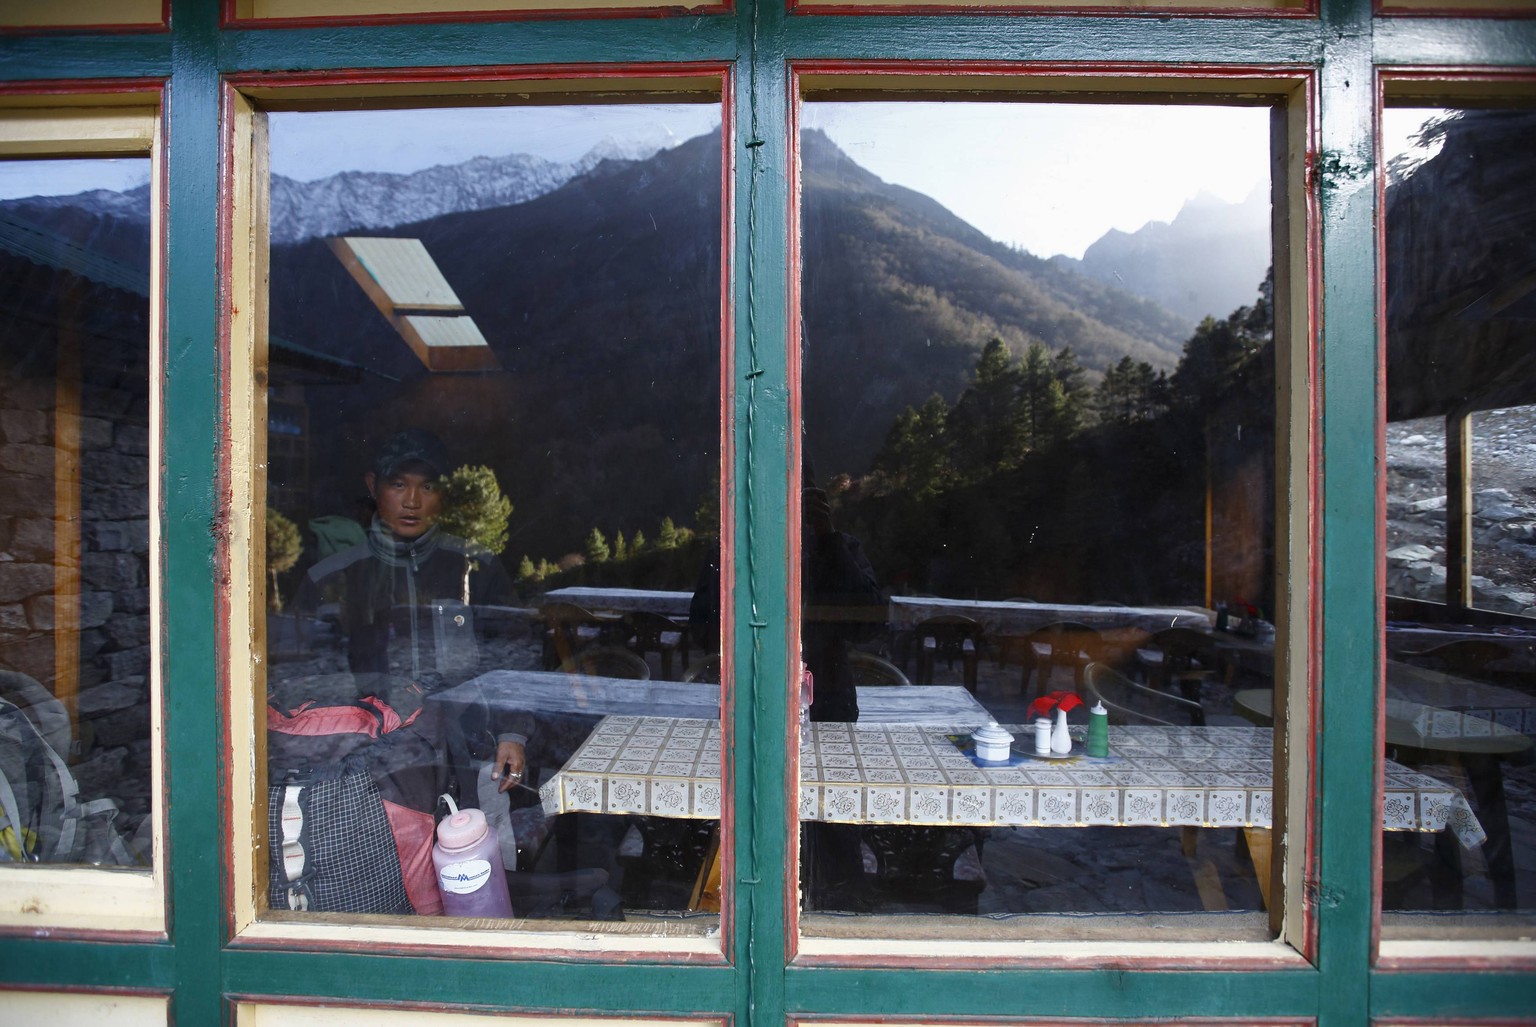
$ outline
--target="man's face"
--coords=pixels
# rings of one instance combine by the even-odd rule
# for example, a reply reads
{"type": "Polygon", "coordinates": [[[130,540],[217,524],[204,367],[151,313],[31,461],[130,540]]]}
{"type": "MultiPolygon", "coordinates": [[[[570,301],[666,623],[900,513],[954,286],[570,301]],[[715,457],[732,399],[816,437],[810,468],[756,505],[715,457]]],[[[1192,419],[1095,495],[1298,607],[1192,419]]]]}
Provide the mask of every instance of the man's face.
{"type": "Polygon", "coordinates": [[[404,469],[386,477],[378,477],[369,472],[366,480],[370,493],[376,501],[380,520],[395,536],[404,539],[415,539],[432,527],[439,515],[442,498],[440,482],[438,476],[404,469]]]}

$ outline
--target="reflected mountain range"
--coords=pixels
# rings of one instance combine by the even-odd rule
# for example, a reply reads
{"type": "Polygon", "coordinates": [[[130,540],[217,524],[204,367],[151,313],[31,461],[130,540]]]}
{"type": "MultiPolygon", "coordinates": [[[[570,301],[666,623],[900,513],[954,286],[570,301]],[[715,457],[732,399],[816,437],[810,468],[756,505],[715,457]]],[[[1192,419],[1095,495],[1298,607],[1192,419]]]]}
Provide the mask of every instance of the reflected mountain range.
{"type": "MultiPolygon", "coordinates": [[[[327,469],[365,467],[373,445],[398,424],[421,424],[451,440],[462,461],[491,464],[517,507],[511,553],[572,550],[590,527],[651,531],[664,515],[689,524],[718,467],[719,412],[721,147],[718,131],[645,156],[597,154],[584,169],[561,169],[486,158],[406,176],[342,175],[312,183],[274,182],[272,223],[285,225],[271,249],[272,385],[302,388],[308,396],[312,506],[301,517],[353,510],[359,475],[327,469]],[[371,234],[419,238],[485,336],[505,374],[430,375],[317,236],[281,241],[313,231],[338,232],[351,220],[371,234]],[[380,214],[386,192],[406,217],[420,212],[411,196],[472,208],[405,220],[380,214]]],[[[930,198],[872,176],[818,132],[807,132],[803,144],[805,416],[824,474],[865,472],[898,413],[937,392],[952,402],[962,391],[988,338],[999,337],[1017,354],[1038,341],[1054,351],[1068,346],[1091,373],[1128,357],[1170,371],[1189,333],[1190,320],[1128,290],[992,240],[930,198]]],[[[110,237],[119,260],[143,263],[144,197],[132,191],[0,203],[0,218],[78,239],[110,237]]],[[[783,330],[775,318],[758,322],[764,331],[783,330]]],[[[1249,284],[1249,303],[1263,274],[1262,266],[1249,284]]]]}

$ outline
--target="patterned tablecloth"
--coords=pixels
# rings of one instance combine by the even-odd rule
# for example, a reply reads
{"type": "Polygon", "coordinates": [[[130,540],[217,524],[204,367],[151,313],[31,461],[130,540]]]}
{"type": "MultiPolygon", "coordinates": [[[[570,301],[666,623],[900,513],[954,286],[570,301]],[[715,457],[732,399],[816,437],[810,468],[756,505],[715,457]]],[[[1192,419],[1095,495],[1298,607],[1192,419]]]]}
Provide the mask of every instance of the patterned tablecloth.
{"type": "MultiPolygon", "coordinates": [[[[865,824],[1016,826],[1161,826],[1270,827],[1272,820],[1272,733],[1263,727],[1113,727],[1110,759],[1033,760],[1014,768],[979,768],[955,747],[946,728],[927,725],[815,723],[802,755],[799,813],[802,819],[865,824]]],[[[615,715],[605,719],[541,793],[547,813],[586,811],[702,818],[720,816],[720,732],[715,722],[615,715]]],[[[1480,844],[1486,837],[1463,795],[1453,786],[1389,762],[1386,769],[1385,825],[1388,830],[1438,831],[1449,827],[1467,848],[1480,844]]]]}

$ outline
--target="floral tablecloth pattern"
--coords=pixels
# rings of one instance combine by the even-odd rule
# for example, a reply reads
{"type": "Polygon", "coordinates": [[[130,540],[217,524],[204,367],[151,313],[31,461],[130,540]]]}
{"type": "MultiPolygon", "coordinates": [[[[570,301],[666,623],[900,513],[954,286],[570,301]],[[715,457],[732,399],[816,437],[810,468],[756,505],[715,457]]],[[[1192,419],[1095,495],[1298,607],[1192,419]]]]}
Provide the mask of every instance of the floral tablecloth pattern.
{"type": "MultiPolygon", "coordinates": [[[[800,819],[863,824],[1010,826],[1164,826],[1269,827],[1272,822],[1272,737],[1265,727],[1112,727],[1110,759],[1077,758],[1006,768],[978,768],[947,736],[965,730],[928,725],[819,723],[802,746],[800,819]]],[[[541,789],[545,808],[550,814],[577,810],[712,818],[720,816],[720,730],[715,722],[613,715],[603,721],[562,770],[541,789]]],[[[1449,827],[1466,847],[1477,846],[1486,837],[1462,793],[1450,784],[1388,763],[1383,818],[1388,830],[1438,831],[1449,827]]],[[[1021,727],[1011,727],[1017,738],[1027,737],[1021,727]]]]}

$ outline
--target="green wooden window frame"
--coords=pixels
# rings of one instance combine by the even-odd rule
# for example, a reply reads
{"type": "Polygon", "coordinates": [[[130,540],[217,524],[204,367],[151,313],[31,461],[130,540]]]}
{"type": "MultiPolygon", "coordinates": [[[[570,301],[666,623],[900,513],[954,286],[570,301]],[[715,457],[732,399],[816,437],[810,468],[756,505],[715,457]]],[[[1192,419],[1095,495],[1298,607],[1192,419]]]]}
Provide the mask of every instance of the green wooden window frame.
{"type": "Polygon", "coordinates": [[[1274,1023],[1530,1020],[1536,956],[1529,946],[1441,948],[1435,961],[1375,948],[1375,693],[1381,650],[1375,438],[1380,414],[1375,120],[1381,76],[1416,75],[1427,91],[1500,95],[1499,81],[1536,79],[1536,18],[1379,14],[1370,0],[1322,0],[1315,17],[1030,13],[793,14],[773,0],[702,15],[362,23],[300,28],[224,27],[219,2],[173,0],[164,32],[67,31],[0,35],[0,107],[79,83],[164,82],[166,243],[163,271],[163,655],[169,933],[162,939],[45,930],[0,936],[0,988],[168,994],[177,1024],[215,1024],[231,1019],[237,1000],[468,1007],[552,1015],[730,1020],[747,1024],[1007,1019],[1019,1022],[1167,1017],[1274,1023]],[[1320,715],[1305,867],[1291,884],[1307,897],[1315,940],[1304,963],[1262,970],[1239,964],[1044,965],[1022,958],[943,968],[891,956],[877,966],[792,964],[781,869],[788,857],[785,738],[787,703],[791,456],[788,246],[790,62],[1009,61],[1073,68],[1148,67],[1206,70],[1262,66],[1308,72],[1318,83],[1309,169],[1318,216],[1316,465],[1314,646],[1320,715]],[[320,952],[230,938],[229,875],[221,863],[225,792],[217,773],[229,724],[220,685],[246,641],[228,627],[223,538],[228,467],[221,438],[230,404],[220,240],[226,78],[282,71],[346,76],[358,70],[702,63],[731,67],[727,100],[735,127],[730,356],[737,384],[728,414],[736,559],[734,631],[738,702],[731,736],[737,860],[727,961],[671,962],[658,957],[494,959],[382,954],[346,944],[320,952]]]}

